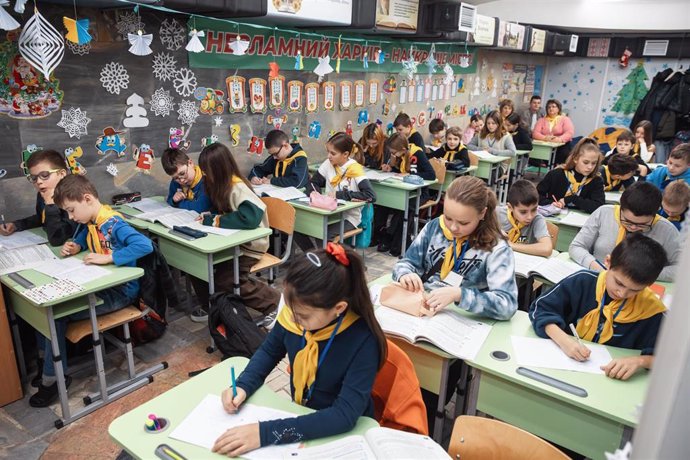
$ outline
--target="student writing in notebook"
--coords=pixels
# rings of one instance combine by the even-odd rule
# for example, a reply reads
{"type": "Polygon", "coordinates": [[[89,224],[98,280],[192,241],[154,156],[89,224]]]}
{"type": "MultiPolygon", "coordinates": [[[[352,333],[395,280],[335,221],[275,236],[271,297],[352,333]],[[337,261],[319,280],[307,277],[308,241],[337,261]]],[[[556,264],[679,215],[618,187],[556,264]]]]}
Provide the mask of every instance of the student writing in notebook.
{"type": "Polygon", "coordinates": [[[503,121],[498,111],[495,110],[486,115],[484,126],[481,131],[476,134],[466,147],[470,150],[483,150],[498,156],[515,156],[516,150],[512,135],[507,132],[504,126],[503,121]]]}
{"type": "Polygon", "coordinates": [[[377,372],[386,361],[387,351],[386,339],[374,315],[374,310],[367,285],[363,260],[353,251],[329,242],[327,249],[319,249],[297,255],[289,266],[284,283],[285,306],[280,312],[275,325],[237,380],[237,395],[233,396],[232,389],[223,390],[222,399],[225,410],[233,414],[263,384],[266,377],[287,354],[291,368],[290,379],[291,396],[295,403],[314,409],[314,413],[291,418],[249,424],[231,429],[219,437],[213,448],[214,452],[231,456],[237,456],[263,446],[304,441],[348,432],[353,428],[359,416],[373,416],[374,408],[371,392],[377,372]]]}
{"type": "Polygon", "coordinates": [[[529,315],[535,331],[540,337],[552,339],[569,357],[578,361],[588,360],[590,353],[589,348],[571,335],[569,324],[575,325],[577,335],[584,341],[632,349],[641,350],[641,355],[614,359],[602,368],[608,377],[617,379],[626,380],[643,368],[648,369],[652,368],[654,347],[666,308],[659,298],[650,288],[667,262],[665,249],[657,242],[637,232],[621,241],[606,259],[607,269],[598,274],[592,271],[581,271],[567,277],[546,294],[535,300],[531,306],[529,315]]]}
{"type": "Polygon", "coordinates": [[[670,222],[657,214],[662,200],[661,192],[655,187],[647,182],[636,182],[622,193],[619,205],[606,205],[599,208],[591,215],[570,244],[569,251],[570,257],[581,266],[596,271],[604,270],[603,262],[616,245],[632,233],[641,233],[655,240],[664,247],[668,255],[668,262],[661,272],[659,279],[663,281],[675,281],[676,267],[679,263],[682,248],[680,234],[670,222]]]}
{"type": "Polygon", "coordinates": [[[401,112],[394,120],[393,125],[397,133],[406,138],[409,143],[413,144],[422,149],[425,154],[426,152],[425,144],[422,135],[418,132],[414,128],[411,118],[405,113],[401,112]]]}
{"type": "Polygon", "coordinates": [[[41,150],[33,153],[28,159],[25,165],[29,173],[26,177],[37,192],[35,209],[37,214],[9,223],[1,223],[0,228],[0,235],[6,236],[18,231],[41,227],[45,230],[49,243],[54,246],[61,245],[72,236],[76,227],[76,223],[70,220],[66,212],[58,207],[54,201],[54,191],[58,183],[70,173],[63,155],[53,150],[41,150]]]}
{"type": "Polygon", "coordinates": [[[209,211],[211,207],[210,199],[205,189],[203,174],[199,166],[184,152],[178,149],[168,148],[163,153],[161,160],[163,168],[168,175],[172,177],[169,187],[168,195],[166,200],[169,205],[175,207],[182,209],[192,210],[200,213],[209,211]]]}
{"type": "Polygon", "coordinates": [[[265,139],[265,146],[270,156],[262,163],[254,166],[250,172],[249,177],[252,185],[269,184],[280,187],[292,187],[301,188],[305,186],[309,178],[308,169],[308,160],[307,155],[299,144],[290,144],[287,134],[280,130],[270,130],[265,139]]]}
{"type": "Polygon", "coordinates": [[[480,179],[473,176],[464,176],[454,180],[446,192],[443,215],[427,223],[400,261],[393,268],[393,278],[410,291],[429,290],[426,302],[428,309],[438,310],[454,302],[462,309],[493,319],[504,320],[511,318],[517,309],[517,289],[514,276],[514,259],[512,251],[501,232],[495,212],[497,203],[495,193],[480,179]]]}
{"type": "Polygon", "coordinates": [[[690,203],[690,187],[685,181],[677,180],[673,182],[664,190],[661,209],[657,213],[668,220],[679,230],[685,220],[690,203]]]}
{"type": "Polygon", "coordinates": [[[663,191],[670,183],[676,180],[683,180],[690,184],[690,143],[684,143],[676,146],[670,153],[665,166],[659,166],[647,177],[647,181],[655,185],[663,191]]]}
{"type": "Polygon", "coordinates": [[[446,141],[438,149],[431,153],[431,158],[442,158],[446,163],[446,169],[455,171],[467,168],[470,166],[470,161],[468,151],[461,139],[461,131],[459,127],[449,127],[446,131],[445,137],[446,141]]]}
{"type": "Polygon", "coordinates": [[[362,151],[355,155],[354,159],[362,165],[370,169],[381,170],[381,166],[389,160],[386,148],[387,137],[378,123],[370,123],[364,129],[358,144],[362,147],[362,151]]]}
{"type": "Polygon", "coordinates": [[[600,167],[600,174],[604,183],[604,191],[621,191],[635,183],[634,175],[638,170],[638,164],[635,159],[628,155],[617,153],[608,158],[607,164],[600,167]]]}
{"type": "Polygon", "coordinates": [[[508,191],[506,205],[497,207],[497,215],[500,228],[508,236],[508,243],[514,251],[545,257],[550,257],[553,250],[551,238],[547,227],[545,218],[537,212],[539,196],[535,186],[529,181],[522,179],[515,182],[508,191]]]}

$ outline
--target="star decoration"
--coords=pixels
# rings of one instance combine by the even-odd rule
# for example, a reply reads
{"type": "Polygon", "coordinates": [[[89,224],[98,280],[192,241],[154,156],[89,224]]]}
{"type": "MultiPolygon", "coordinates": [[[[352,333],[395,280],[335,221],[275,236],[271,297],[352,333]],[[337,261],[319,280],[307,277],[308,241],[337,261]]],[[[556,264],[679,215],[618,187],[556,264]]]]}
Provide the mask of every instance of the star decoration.
{"type": "Polygon", "coordinates": [[[223,122],[223,120],[221,116],[216,116],[214,119],[215,126],[217,127],[221,127],[223,122]]]}

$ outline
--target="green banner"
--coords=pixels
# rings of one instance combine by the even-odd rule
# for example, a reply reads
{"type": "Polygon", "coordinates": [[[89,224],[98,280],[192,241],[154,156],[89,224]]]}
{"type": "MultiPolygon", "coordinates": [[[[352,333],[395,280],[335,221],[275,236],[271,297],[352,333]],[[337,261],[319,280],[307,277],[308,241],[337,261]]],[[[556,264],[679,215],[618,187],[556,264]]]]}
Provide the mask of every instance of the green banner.
{"type": "MultiPolygon", "coordinates": [[[[334,70],[340,54],[340,72],[370,72],[399,73],[402,69],[402,61],[409,59],[411,49],[415,60],[418,64],[417,74],[428,74],[428,67],[424,64],[429,54],[432,45],[406,41],[382,42],[375,40],[358,39],[353,41],[343,37],[338,47],[338,38],[319,37],[312,34],[301,34],[297,31],[293,32],[274,31],[270,29],[242,25],[239,34],[241,40],[249,43],[244,55],[235,55],[232,48],[236,45],[238,27],[230,23],[203,18],[194,17],[194,26],[205,33],[205,51],[200,53],[188,53],[190,66],[202,68],[245,69],[268,69],[268,63],[275,61],[284,70],[294,70],[298,52],[302,55],[304,70],[312,70],[317,66],[319,57],[330,56],[330,63],[334,70]],[[379,64],[375,61],[379,51],[384,53],[383,62],[379,64]],[[366,52],[369,68],[364,68],[364,56],[366,52]]],[[[472,73],[476,71],[476,54],[474,49],[452,44],[441,43],[435,45],[434,57],[437,62],[435,73],[442,75],[444,64],[449,63],[456,74],[472,73]]],[[[188,26],[192,27],[191,18],[188,26]]]]}

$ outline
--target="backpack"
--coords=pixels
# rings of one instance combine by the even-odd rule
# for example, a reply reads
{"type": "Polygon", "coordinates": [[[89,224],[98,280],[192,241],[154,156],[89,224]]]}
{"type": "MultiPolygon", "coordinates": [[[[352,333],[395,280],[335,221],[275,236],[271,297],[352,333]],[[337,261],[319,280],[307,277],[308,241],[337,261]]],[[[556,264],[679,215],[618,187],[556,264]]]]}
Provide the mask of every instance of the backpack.
{"type": "Polygon", "coordinates": [[[356,235],[349,240],[356,248],[368,248],[371,240],[373,229],[373,221],[374,211],[373,204],[367,203],[362,209],[360,226],[363,230],[362,232],[356,235]]]}
{"type": "Polygon", "coordinates": [[[211,336],[216,346],[223,354],[223,359],[235,356],[250,358],[264,341],[266,333],[255,324],[240,297],[232,293],[222,292],[210,296],[210,307],[208,324],[211,336]]]}

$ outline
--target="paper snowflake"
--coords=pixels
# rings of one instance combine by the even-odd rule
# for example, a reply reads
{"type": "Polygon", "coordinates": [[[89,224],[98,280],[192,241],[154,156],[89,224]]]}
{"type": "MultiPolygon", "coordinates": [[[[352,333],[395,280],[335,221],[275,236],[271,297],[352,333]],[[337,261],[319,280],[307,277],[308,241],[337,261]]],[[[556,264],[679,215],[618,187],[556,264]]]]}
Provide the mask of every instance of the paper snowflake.
{"type": "Polygon", "coordinates": [[[125,39],[129,33],[137,33],[138,29],[144,31],[145,26],[138,15],[132,11],[127,11],[123,12],[119,11],[117,13],[116,26],[118,33],[125,39]]]}
{"type": "Polygon", "coordinates": [[[172,80],[177,72],[176,65],[176,61],[170,53],[159,53],[154,56],[152,68],[155,77],[162,81],[172,80]]]}
{"type": "Polygon", "coordinates": [[[111,94],[120,94],[121,89],[127,89],[129,82],[129,75],[123,65],[115,62],[111,62],[106,64],[101,71],[101,75],[100,80],[104,88],[111,94]]]}
{"type": "Polygon", "coordinates": [[[66,40],[65,43],[67,47],[72,53],[76,55],[83,56],[89,54],[91,47],[91,42],[82,45],[66,40]]]}
{"type": "Polygon", "coordinates": [[[111,175],[115,177],[118,175],[118,170],[115,164],[113,163],[109,163],[106,168],[106,171],[111,175]]]}
{"type": "Polygon", "coordinates": [[[81,135],[85,135],[88,134],[87,129],[87,125],[91,122],[90,118],[86,117],[86,111],[83,111],[79,108],[70,107],[70,110],[61,110],[62,114],[62,118],[56,125],[64,129],[66,133],[68,133],[70,138],[76,137],[76,138],[80,139],[81,135]]]}
{"type": "Polygon", "coordinates": [[[174,101],[169,91],[161,87],[155,91],[151,97],[150,105],[151,109],[155,114],[157,116],[168,116],[170,112],[174,110],[174,101]]]}
{"type": "Polygon", "coordinates": [[[215,126],[217,127],[221,127],[223,122],[223,120],[221,116],[216,116],[214,119],[215,126]]]}
{"type": "Polygon", "coordinates": [[[172,51],[180,49],[184,45],[186,37],[186,30],[176,19],[165,19],[161,24],[159,31],[159,36],[161,41],[166,48],[167,49],[172,51]]]}
{"type": "Polygon", "coordinates": [[[194,101],[186,100],[182,100],[178,105],[178,119],[184,124],[188,125],[192,125],[196,120],[199,115],[198,108],[194,101]]]}
{"type": "Polygon", "coordinates": [[[194,73],[190,70],[186,68],[181,68],[176,74],[173,80],[173,84],[175,89],[178,94],[184,97],[188,97],[192,95],[197,86],[197,81],[194,73]]]}

